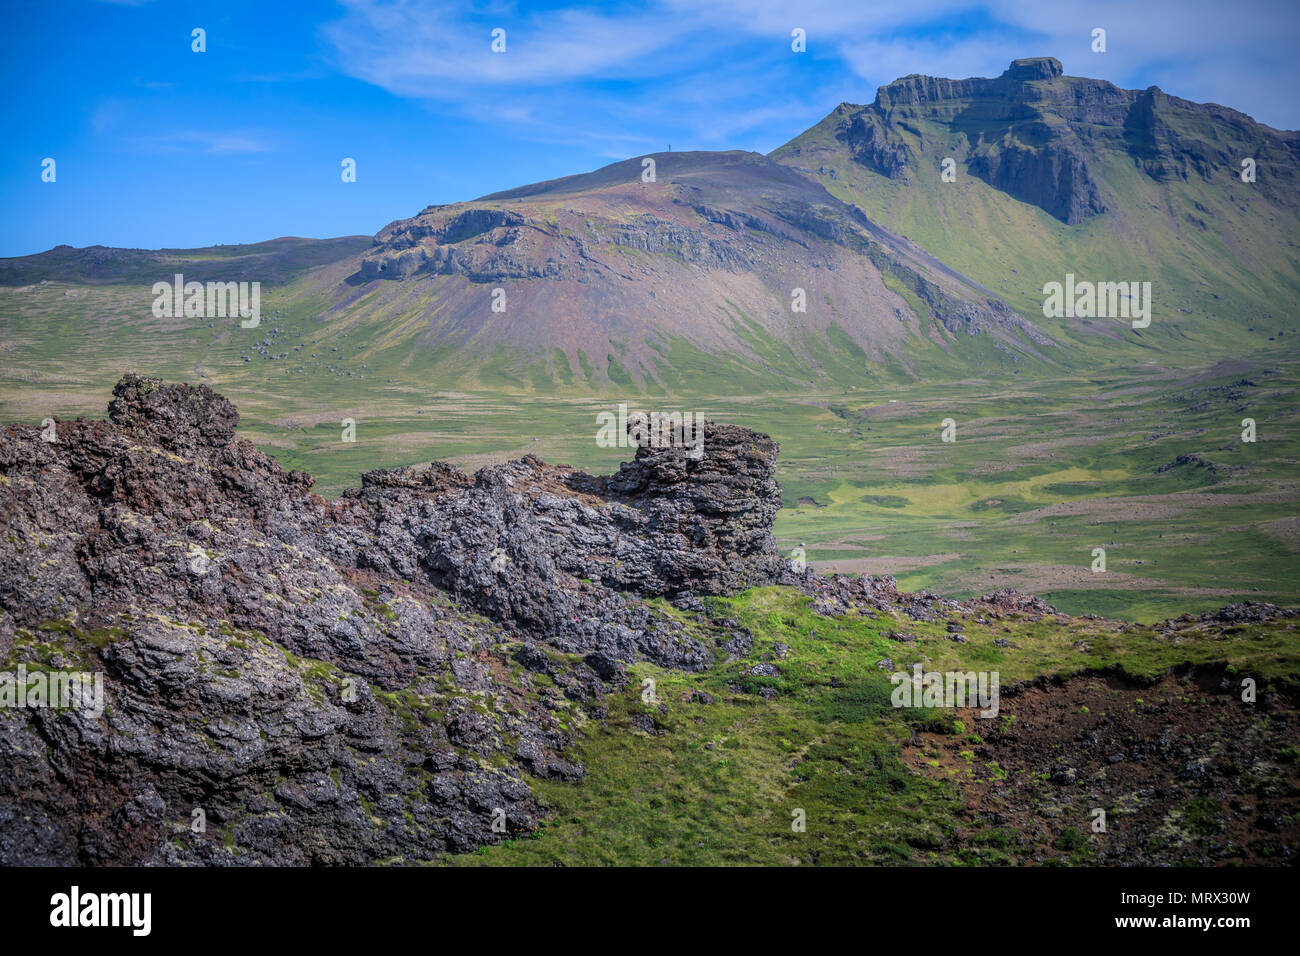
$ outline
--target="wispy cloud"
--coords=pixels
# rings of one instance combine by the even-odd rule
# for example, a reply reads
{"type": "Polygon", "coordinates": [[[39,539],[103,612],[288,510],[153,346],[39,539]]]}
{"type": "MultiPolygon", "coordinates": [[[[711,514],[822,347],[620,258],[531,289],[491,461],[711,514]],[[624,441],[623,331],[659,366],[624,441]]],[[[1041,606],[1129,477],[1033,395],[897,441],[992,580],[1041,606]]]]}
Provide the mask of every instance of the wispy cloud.
{"type": "Polygon", "coordinates": [[[334,47],[344,70],[401,95],[444,97],[471,86],[535,83],[548,84],[571,80],[616,76],[633,62],[643,71],[651,66],[646,59],[668,48],[683,35],[685,21],[657,11],[605,14],[574,8],[521,16],[484,11],[454,16],[444,5],[410,0],[345,0],[346,16],[321,28],[324,36],[334,47]],[[492,52],[493,30],[504,30],[505,53],[492,52]]]}
{"type": "Polygon", "coordinates": [[[132,136],[132,142],[144,152],[177,153],[193,152],[223,155],[241,155],[267,153],[273,151],[272,136],[258,131],[183,130],[154,136],[132,136]]]}
{"type": "MultiPolygon", "coordinates": [[[[630,138],[635,124],[690,126],[702,141],[773,131],[783,115],[791,136],[813,94],[833,88],[869,101],[876,87],[914,71],[946,76],[998,75],[1014,57],[1056,55],[1071,73],[1103,77],[1130,86],[1158,85],[1186,98],[1215,100],[1251,112],[1295,116],[1298,108],[1286,104],[1299,73],[1292,53],[1299,39],[1292,1],[1258,0],[1227,6],[1207,0],[1149,0],[1138,6],[1124,0],[1008,0],[993,7],[979,0],[931,0],[923,5],[838,0],[653,0],[643,4],[521,12],[512,4],[459,9],[425,0],[344,0],[345,15],[320,29],[342,71],[400,96],[431,100],[544,128],[582,117],[585,129],[608,116],[630,138]],[[790,33],[796,26],[806,31],[808,52],[801,60],[789,54],[790,33]],[[1094,26],[1108,31],[1108,51],[1097,55],[1088,48],[1094,26]],[[506,30],[506,53],[491,53],[491,30],[506,30]]],[[[839,101],[817,104],[822,114],[839,101]]]]}
{"type": "Polygon", "coordinates": [[[193,152],[231,155],[273,152],[277,135],[263,129],[249,128],[205,128],[202,124],[160,132],[150,117],[155,114],[155,106],[118,98],[107,98],[97,103],[90,115],[88,126],[97,137],[142,151],[170,153],[193,152]]]}

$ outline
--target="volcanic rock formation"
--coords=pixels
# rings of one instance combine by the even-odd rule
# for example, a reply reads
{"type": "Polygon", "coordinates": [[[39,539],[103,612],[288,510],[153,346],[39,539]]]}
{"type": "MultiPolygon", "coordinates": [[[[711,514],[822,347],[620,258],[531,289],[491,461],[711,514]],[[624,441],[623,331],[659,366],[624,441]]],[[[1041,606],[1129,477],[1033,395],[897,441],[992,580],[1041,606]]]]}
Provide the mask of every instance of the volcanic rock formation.
{"type": "Polygon", "coordinates": [[[236,432],[238,411],[212,390],[127,375],[116,386],[107,421],[58,422],[54,434],[21,424],[0,429],[0,655],[9,671],[103,673],[105,709],[0,708],[0,863],[359,863],[467,850],[535,827],[539,811],[524,776],[575,778],[583,771],[562,756],[572,701],[599,715],[599,693],[624,681],[623,662],[643,659],[698,670],[714,660],[698,634],[627,595],[666,595],[681,602],[781,577],[771,525],[780,501],[774,470],[777,443],[739,427],[706,423],[701,460],[679,447],[644,448],[613,477],[593,477],[530,457],[468,475],[446,465],[373,472],[337,502],[313,495],[310,475],[285,471],[236,432]],[[497,645],[520,645],[509,659],[497,645]]]}

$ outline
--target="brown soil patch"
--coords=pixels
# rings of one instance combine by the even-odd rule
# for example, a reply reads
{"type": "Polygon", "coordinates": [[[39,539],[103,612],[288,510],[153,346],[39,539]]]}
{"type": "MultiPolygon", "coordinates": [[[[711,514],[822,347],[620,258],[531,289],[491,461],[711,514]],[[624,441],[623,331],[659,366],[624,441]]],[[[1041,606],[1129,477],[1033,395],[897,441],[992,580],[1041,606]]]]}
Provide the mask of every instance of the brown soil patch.
{"type": "Polygon", "coordinates": [[[1197,595],[1231,596],[1241,592],[1232,589],[1184,587],[1172,585],[1165,581],[1117,571],[1093,572],[1088,564],[1074,565],[1041,564],[1014,568],[997,569],[978,582],[978,587],[985,590],[1007,588],[1035,594],[1061,589],[1082,590],[1093,589],[1112,590],[1118,587],[1129,589],[1162,589],[1170,592],[1197,595]]]}
{"type": "MultiPolygon", "coordinates": [[[[816,540],[811,543],[819,549],[838,550],[870,547],[873,542],[883,540],[887,537],[882,534],[855,534],[851,536],[830,540],[816,540]]],[[[800,542],[792,538],[788,547],[800,542]]]]}
{"type": "Polygon", "coordinates": [[[845,559],[832,559],[808,562],[809,566],[820,572],[830,572],[846,574],[892,574],[926,567],[964,558],[965,555],[958,553],[944,553],[925,556],[899,557],[879,556],[845,559]]]}
{"type": "Polygon", "coordinates": [[[1139,521],[1145,522],[1178,517],[1194,510],[1222,508],[1227,502],[1233,505],[1290,503],[1296,499],[1296,488],[1292,485],[1277,485],[1269,491],[1248,493],[1228,496],[1203,492],[1181,492],[1164,495],[1109,497],[1067,502],[1020,513],[1008,519],[1007,523],[1012,525],[1029,524],[1054,517],[1086,515],[1106,522],[1139,521]]]}
{"type": "Polygon", "coordinates": [[[1170,676],[1148,687],[1115,675],[1091,675],[1002,697],[999,717],[982,720],[975,709],[959,711],[965,734],[919,733],[904,750],[904,761],[918,773],[956,784],[973,828],[962,832],[961,840],[987,847],[988,827],[1006,831],[1001,845],[1012,863],[1038,863],[1065,858],[1077,863],[1152,865],[1292,864],[1300,845],[1300,765],[1295,754],[1300,715],[1295,702],[1260,688],[1258,702],[1243,703],[1239,679],[1208,671],[1192,676],[1170,676]],[[1092,831],[1096,807],[1106,811],[1106,832],[1092,831]]]}
{"type": "Polygon", "coordinates": [[[1260,524],[1260,527],[1267,533],[1281,540],[1291,552],[1300,551],[1300,516],[1291,516],[1260,524]]]}

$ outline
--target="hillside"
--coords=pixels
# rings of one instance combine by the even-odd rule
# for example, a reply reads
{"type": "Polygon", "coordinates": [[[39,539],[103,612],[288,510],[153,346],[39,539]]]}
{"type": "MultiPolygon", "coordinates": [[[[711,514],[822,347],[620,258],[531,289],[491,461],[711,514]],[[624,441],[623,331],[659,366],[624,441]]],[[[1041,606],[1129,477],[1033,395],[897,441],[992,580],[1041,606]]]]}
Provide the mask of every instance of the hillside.
{"type": "Polygon", "coordinates": [[[961,364],[1012,364],[1038,358],[1051,343],[982,288],[873,222],[805,178],[754,153],[662,153],[617,163],[588,174],[528,186],[465,203],[432,208],[383,229],[349,281],[357,290],[340,309],[364,308],[376,327],[410,329],[402,340],[433,356],[454,349],[458,361],[480,362],[503,347],[515,355],[516,374],[564,385],[697,389],[720,376],[740,387],[788,389],[815,380],[864,381],[875,367],[915,376],[922,362],[949,356],[961,364]],[[645,163],[654,163],[655,181],[642,181],[645,163]]]}
{"type": "Polygon", "coordinates": [[[254,278],[270,285],[281,285],[309,270],[355,255],[370,245],[368,237],[356,236],[322,240],[287,237],[251,244],[221,245],[189,250],[175,249],[145,250],[93,246],[80,249],[64,245],[37,255],[0,259],[0,286],[24,286],[47,281],[92,285],[152,284],[172,273],[181,272],[194,281],[250,280],[254,278]]]}

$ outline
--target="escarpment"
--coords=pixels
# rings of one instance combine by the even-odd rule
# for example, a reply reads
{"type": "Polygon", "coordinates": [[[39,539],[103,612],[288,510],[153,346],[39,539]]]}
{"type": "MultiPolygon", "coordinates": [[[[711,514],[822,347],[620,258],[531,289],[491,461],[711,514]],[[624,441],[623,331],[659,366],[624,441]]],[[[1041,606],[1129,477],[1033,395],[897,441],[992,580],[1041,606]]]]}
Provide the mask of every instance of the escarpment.
{"type": "MultiPolygon", "coordinates": [[[[1135,165],[1156,181],[1227,178],[1238,175],[1242,157],[1268,155],[1271,173],[1282,183],[1295,182],[1297,143],[1295,133],[1272,130],[1220,105],[1192,103],[1154,88],[1127,91],[1103,80],[1065,76],[1060,62],[1050,56],[1015,60],[1000,77],[953,80],[921,75],[906,76],[880,88],[869,106],[841,105],[834,133],[856,161],[894,180],[917,174],[947,156],[1001,192],[1038,207],[1070,226],[1105,212],[1119,197],[1107,196],[1097,166],[1114,157],[1135,165]]],[[[1277,199],[1292,206],[1294,190],[1280,189],[1277,199]]]]}

